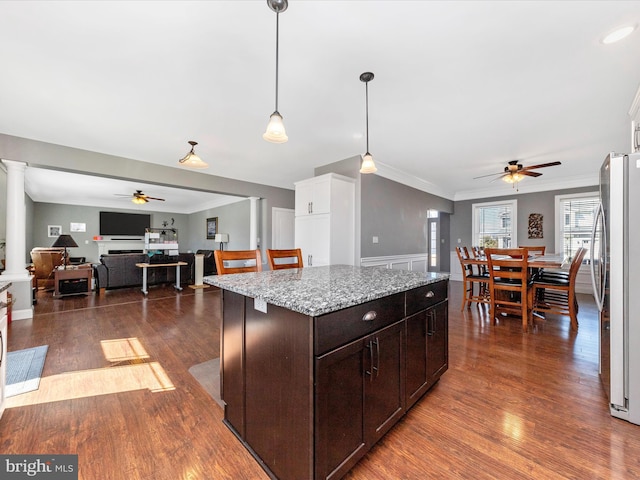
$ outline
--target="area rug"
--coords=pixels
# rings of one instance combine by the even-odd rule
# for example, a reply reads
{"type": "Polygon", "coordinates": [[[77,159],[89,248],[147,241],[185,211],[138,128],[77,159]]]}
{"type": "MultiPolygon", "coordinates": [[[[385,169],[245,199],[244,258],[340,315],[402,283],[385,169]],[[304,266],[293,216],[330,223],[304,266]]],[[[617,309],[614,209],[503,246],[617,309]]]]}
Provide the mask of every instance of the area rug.
{"type": "Polygon", "coordinates": [[[38,389],[43,368],[48,348],[48,345],[25,349],[7,353],[7,374],[5,396],[9,397],[36,390],[38,389]]]}
{"type": "Polygon", "coordinates": [[[216,358],[193,366],[188,370],[213,399],[223,408],[225,407],[220,396],[220,359],[216,358]]]}

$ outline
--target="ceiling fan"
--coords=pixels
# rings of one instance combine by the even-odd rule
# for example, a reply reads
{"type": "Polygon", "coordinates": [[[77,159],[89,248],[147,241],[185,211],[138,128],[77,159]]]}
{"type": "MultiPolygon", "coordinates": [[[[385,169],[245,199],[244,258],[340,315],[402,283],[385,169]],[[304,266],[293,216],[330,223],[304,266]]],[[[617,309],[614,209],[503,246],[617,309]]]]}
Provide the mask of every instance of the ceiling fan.
{"type": "Polygon", "coordinates": [[[508,183],[516,183],[522,180],[525,176],[538,177],[543,174],[532,170],[553,166],[562,165],[560,161],[552,162],[530,166],[524,166],[517,160],[508,161],[508,164],[502,172],[476,177],[473,179],[483,178],[491,176],[499,175],[502,180],[508,183]]]}
{"type": "Polygon", "coordinates": [[[140,190],[136,190],[132,195],[124,194],[126,195],[116,194],[118,196],[122,196],[131,197],[132,202],[136,204],[141,204],[148,203],[149,200],[165,201],[165,199],[154,197],[149,196],[145,194],[140,190]]]}

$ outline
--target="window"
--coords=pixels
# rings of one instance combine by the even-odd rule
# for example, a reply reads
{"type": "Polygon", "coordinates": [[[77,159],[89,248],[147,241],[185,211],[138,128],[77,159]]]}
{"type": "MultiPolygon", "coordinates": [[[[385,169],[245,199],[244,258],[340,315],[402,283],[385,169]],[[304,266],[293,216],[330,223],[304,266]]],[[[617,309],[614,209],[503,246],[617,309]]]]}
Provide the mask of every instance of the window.
{"type": "Polygon", "coordinates": [[[472,221],[473,237],[472,241],[474,246],[497,248],[510,248],[518,245],[517,240],[517,200],[507,200],[505,201],[481,203],[472,205],[473,216],[472,221]]]}
{"type": "Polygon", "coordinates": [[[556,234],[555,243],[557,252],[562,252],[571,260],[579,247],[586,247],[588,251],[582,263],[589,263],[591,256],[591,236],[595,210],[599,202],[599,197],[598,192],[588,192],[586,193],[567,195],[559,195],[555,197],[556,201],[555,209],[556,221],[556,234]]]}

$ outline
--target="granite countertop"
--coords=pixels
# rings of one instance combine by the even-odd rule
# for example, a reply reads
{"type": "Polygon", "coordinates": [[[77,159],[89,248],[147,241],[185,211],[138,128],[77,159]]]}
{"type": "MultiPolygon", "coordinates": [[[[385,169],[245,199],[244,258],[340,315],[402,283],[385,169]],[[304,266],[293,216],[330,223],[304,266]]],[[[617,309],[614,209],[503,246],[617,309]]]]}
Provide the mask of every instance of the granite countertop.
{"type": "Polygon", "coordinates": [[[439,281],[449,279],[449,274],[430,273],[396,270],[379,267],[356,267],[344,265],[287,269],[254,273],[246,273],[204,277],[203,282],[250,297],[262,299],[268,303],[286,308],[306,315],[317,316],[439,281]]]}
{"type": "Polygon", "coordinates": [[[0,280],[0,292],[2,292],[7,289],[11,286],[11,282],[1,282],[0,280]]]}

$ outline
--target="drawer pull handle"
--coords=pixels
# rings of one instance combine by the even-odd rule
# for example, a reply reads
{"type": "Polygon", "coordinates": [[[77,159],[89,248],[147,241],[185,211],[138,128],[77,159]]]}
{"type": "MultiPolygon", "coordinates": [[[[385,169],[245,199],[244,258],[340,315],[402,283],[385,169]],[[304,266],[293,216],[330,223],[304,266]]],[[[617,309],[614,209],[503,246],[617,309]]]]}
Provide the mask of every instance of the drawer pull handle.
{"type": "Polygon", "coordinates": [[[431,298],[435,296],[434,292],[430,290],[430,291],[427,292],[425,296],[427,298],[431,298]]]}
{"type": "Polygon", "coordinates": [[[363,321],[372,321],[377,317],[377,313],[374,311],[370,311],[366,313],[362,318],[363,321]]]}

